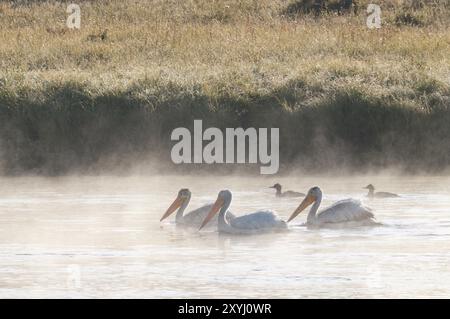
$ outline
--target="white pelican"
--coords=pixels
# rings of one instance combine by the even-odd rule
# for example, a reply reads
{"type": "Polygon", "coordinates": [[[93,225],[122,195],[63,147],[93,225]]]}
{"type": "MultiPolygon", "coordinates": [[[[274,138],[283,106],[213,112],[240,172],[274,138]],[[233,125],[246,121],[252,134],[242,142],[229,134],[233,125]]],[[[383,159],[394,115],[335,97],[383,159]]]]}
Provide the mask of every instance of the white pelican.
{"type": "Polygon", "coordinates": [[[281,191],[282,187],[279,183],[277,183],[272,186],[268,188],[275,188],[276,190],[276,197],[304,197],[305,195],[306,194],[298,192],[292,191],[287,191],[283,192],[281,191]]]}
{"type": "Polygon", "coordinates": [[[300,213],[310,205],[314,203],[307,217],[306,226],[315,227],[353,226],[374,225],[380,225],[374,220],[375,218],[370,208],[363,206],[359,200],[349,199],[339,201],[317,214],[317,211],[321,203],[322,197],[322,190],[318,187],[313,187],[308,192],[305,198],[299,206],[289,218],[288,222],[292,220],[300,213]]]}
{"type": "Polygon", "coordinates": [[[366,196],[372,199],[373,198],[392,198],[401,197],[398,195],[393,193],[385,192],[373,192],[375,191],[375,187],[371,184],[370,184],[363,188],[369,190],[369,192],[366,196]]]}
{"type": "Polygon", "coordinates": [[[242,216],[225,219],[225,214],[231,204],[232,194],[229,190],[223,190],[219,192],[217,199],[206,218],[201,225],[199,230],[203,228],[216,214],[220,210],[218,221],[218,231],[222,233],[239,234],[249,234],[272,231],[283,230],[287,229],[287,225],[286,222],[280,219],[277,214],[271,211],[259,211],[242,216]]]}
{"type": "MultiPolygon", "coordinates": [[[[213,205],[211,204],[207,204],[184,215],[183,214],[190,201],[191,197],[191,193],[189,189],[181,189],[178,193],[177,197],[167,210],[160,220],[161,222],[169,216],[178,208],[175,220],[176,224],[186,226],[198,227],[205,218],[211,209],[213,205]]],[[[226,212],[226,219],[234,218],[234,215],[230,212],[226,212]]]]}

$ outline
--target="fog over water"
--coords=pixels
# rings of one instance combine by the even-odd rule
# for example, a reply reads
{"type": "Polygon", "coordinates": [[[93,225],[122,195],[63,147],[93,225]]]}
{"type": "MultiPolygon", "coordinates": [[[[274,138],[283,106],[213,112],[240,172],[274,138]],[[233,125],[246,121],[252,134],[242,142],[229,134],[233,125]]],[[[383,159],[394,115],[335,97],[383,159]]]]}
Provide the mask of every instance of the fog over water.
{"type": "Polygon", "coordinates": [[[46,178],[36,177],[0,178],[0,297],[153,297],[170,298],[231,297],[305,298],[344,297],[449,297],[450,291],[450,179],[446,177],[418,176],[400,177],[387,174],[379,176],[307,177],[296,175],[281,178],[269,177],[220,176],[74,177],[46,178]],[[234,193],[230,210],[238,216],[263,208],[275,210],[284,220],[295,210],[301,199],[275,197],[273,189],[269,189],[276,181],[286,189],[305,192],[312,186],[321,186],[324,196],[322,208],[338,200],[350,197],[359,198],[374,210],[376,218],[384,226],[372,228],[331,229],[309,230],[301,225],[306,220],[307,210],[291,222],[289,232],[248,236],[224,236],[211,229],[199,231],[176,228],[173,215],[160,224],[159,219],[175,198],[179,189],[188,187],[193,193],[187,212],[214,200],[221,189],[229,189],[234,193]],[[402,197],[369,200],[363,187],[371,182],[378,190],[398,193],[402,197]]]}

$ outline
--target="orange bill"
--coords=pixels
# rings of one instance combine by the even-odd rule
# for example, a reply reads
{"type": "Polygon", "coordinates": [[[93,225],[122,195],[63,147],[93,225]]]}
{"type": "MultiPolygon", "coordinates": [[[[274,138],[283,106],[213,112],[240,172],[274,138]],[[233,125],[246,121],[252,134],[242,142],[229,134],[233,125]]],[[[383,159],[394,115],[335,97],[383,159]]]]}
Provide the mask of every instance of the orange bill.
{"type": "Polygon", "coordinates": [[[160,221],[162,221],[169,216],[178,208],[182,205],[183,201],[184,201],[182,197],[178,196],[170,206],[162,217],[161,217],[160,221]]]}
{"type": "Polygon", "coordinates": [[[316,199],[315,196],[311,195],[307,195],[303,201],[289,218],[288,221],[289,222],[293,219],[305,209],[310,205],[315,202],[316,199]]]}
{"type": "Polygon", "coordinates": [[[224,203],[223,199],[219,198],[218,198],[211,209],[207,216],[204,220],[199,229],[200,230],[209,222],[220,209],[222,207],[224,203]]]}

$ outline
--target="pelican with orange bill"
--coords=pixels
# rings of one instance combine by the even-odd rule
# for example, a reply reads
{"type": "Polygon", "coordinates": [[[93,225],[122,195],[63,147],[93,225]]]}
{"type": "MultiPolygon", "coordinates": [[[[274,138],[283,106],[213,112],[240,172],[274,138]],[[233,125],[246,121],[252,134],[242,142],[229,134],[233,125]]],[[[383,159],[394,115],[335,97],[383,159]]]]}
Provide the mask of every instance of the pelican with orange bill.
{"type": "Polygon", "coordinates": [[[306,226],[313,227],[332,227],[336,226],[340,227],[347,226],[364,226],[381,225],[375,221],[375,217],[371,209],[363,205],[360,200],[351,199],[347,199],[339,201],[318,213],[317,212],[322,200],[322,190],[318,187],[313,187],[308,192],[305,198],[289,218],[288,222],[292,221],[297,216],[304,210],[311,205],[312,206],[307,217],[306,226]]]}
{"type": "MultiPolygon", "coordinates": [[[[160,221],[162,221],[169,217],[170,215],[178,209],[175,219],[176,224],[185,226],[198,227],[205,218],[211,209],[213,205],[211,204],[207,204],[184,215],[184,212],[190,201],[191,197],[191,193],[189,189],[183,187],[178,193],[176,198],[161,218],[160,221]]],[[[234,216],[232,213],[227,211],[225,218],[233,218],[234,216]]],[[[217,223],[211,223],[211,225],[217,225],[217,223]]]]}
{"type": "Polygon", "coordinates": [[[281,220],[275,212],[267,210],[264,210],[237,217],[226,219],[225,215],[231,203],[232,197],[231,191],[227,190],[221,190],[219,193],[216,201],[211,208],[211,209],[201,225],[199,230],[206,226],[216,215],[219,211],[218,220],[218,230],[220,233],[237,234],[249,234],[278,231],[287,229],[287,225],[285,221],[281,220]]]}

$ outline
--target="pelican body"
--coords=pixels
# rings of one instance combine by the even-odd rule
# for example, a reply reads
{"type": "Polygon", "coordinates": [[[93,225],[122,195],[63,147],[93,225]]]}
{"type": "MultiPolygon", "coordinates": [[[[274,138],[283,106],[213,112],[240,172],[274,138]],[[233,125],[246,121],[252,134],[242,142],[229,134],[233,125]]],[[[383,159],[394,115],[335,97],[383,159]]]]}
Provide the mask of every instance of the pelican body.
{"type": "Polygon", "coordinates": [[[371,184],[370,184],[363,188],[369,190],[369,192],[366,196],[372,199],[373,198],[392,198],[401,197],[398,195],[393,193],[385,192],[375,192],[375,187],[371,184]]]}
{"type": "Polygon", "coordinates": [[[267,232],[279,231],[287,229],[287,223],[279,218],[277,214],[271,211],[260,211],[237,217],[226,219],[225,215],[231,203],[232,197],[232,193],[228,190],[222,190],[218,195],[217,199],[207,216],[200,227],[201,230],[217,213],[220,210],[218,217],[218,230],[220,233],[237,234],[251,234],[267,232]]]}
{"type": "MultiPolygon", "coordinates": [[[[160,220],[162,221],[171,215],[174,211],[178,209],[176,214],[175,221],[177,225],[194,227],[198,227],[206,217],[208,213],[211,209],[213,205],[212,204],[208,204],[194,210],[184,215],[184,212],[190,201],[191,197],[191,193],[189,189],[181,189],[178,193],[177,197],[167,210],[160,220]]],[[[227,211],[224,218],[228,219],[234,217],[233,213],[227,211]]],[[[217,223],[210,223],[212,226],[217,223]]]]}
{"type": "Polygon", "coordinates": [[[274,188],[276,191],[276,197],[304,197],[305,195],[306,194],[298,192],[292,191],[290,191],[282,192],[282,186],[278,183],[277,183],[272,186],[268,188],[274,188]]]}
{"type": "Polygon", "coordinates": [[[318,187],[313,187],[308,192],[305,198],[291,216],[288,220],[288,222],[292,220],[300,213],[309,206],[313,204],[307,217],[306,227],[328,227],[357,226],[380,225],[375,221],[375,217],[370,208],[362,205],[362,204],[359,200],[349,199],[339,201],[318,213],[317,212],[322,200],[322,190],[318,187]]]}

